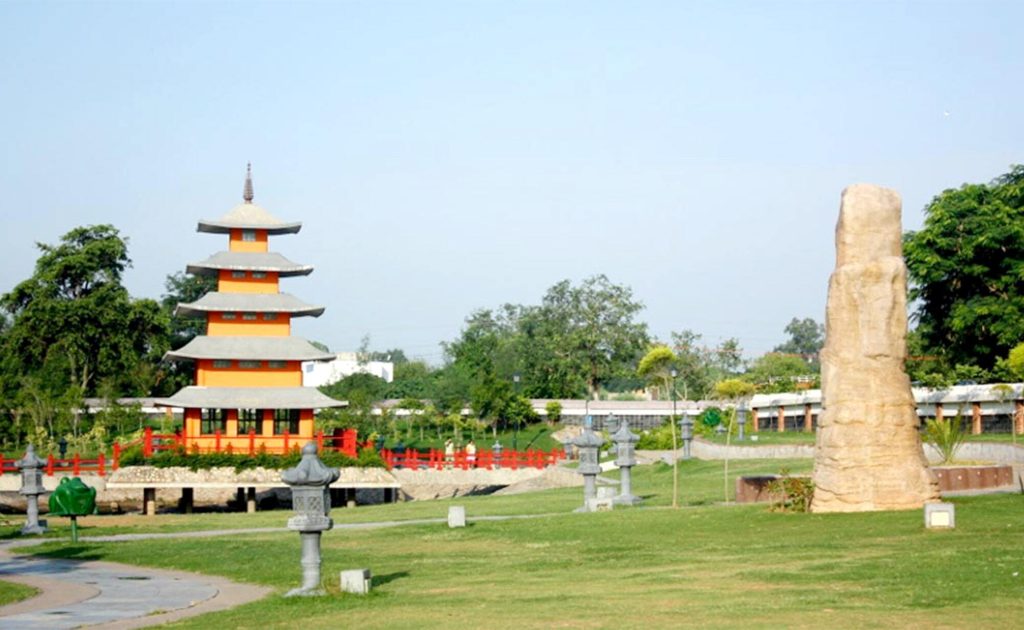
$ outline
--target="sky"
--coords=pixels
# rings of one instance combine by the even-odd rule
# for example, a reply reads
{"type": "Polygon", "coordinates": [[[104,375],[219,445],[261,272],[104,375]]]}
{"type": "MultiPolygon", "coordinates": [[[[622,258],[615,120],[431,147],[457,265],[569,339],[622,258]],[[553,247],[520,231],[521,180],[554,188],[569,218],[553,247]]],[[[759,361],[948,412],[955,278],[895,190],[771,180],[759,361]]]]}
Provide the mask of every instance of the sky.
{"type": "Polygon", "coordinates": [[[252,162],[256,202],[283,220],[304,222],[301,233],[273,238],[270,248],[316,269],[310,277],[283,280],[282,290],[328,308],[322,317],[297,319],[292,332],[342,351],[356,349],[367,334],[373,349],[397,348],[438,365],[444,358],[439,342],[456,338],[470,312],[506,303],[537,304],[551,284],[601,274],[632,288],[654,337],[689,328],[711,345],[735,336],[749,358],[785,341],[784,327],[793,317],[823,319],[827,284],[834,262],[834,230],[842,188],[858,181],[885,185],[902,193],[905,229],[920,228],[925,205],[944,189],[991,180],[1023,160],[1024,3],[1004,2],[290,2],[62,3],[0,2],[0,291],[5,292],[32,274],[37,242],[53,243],[75,226],[110,222],[128,237],[133,264],[124,281],[133,296],[160,298],[167,275],[226,247],[226,236],[196,233],[198,219],[216,219],[241,201],[246,162],[252,162]]]}

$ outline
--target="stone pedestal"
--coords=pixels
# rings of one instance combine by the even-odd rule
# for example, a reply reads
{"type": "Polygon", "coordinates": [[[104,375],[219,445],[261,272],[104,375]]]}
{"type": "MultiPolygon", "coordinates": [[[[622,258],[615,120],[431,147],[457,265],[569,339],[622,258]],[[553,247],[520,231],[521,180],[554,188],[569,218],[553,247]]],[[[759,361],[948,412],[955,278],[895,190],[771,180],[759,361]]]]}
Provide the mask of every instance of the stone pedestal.
{"type": "Polygon", "coordinates": [[[906,358],[906,274],[901,245],[901,202],[897,192],[870,185],[855,185],[844,190],[836,235],[836,268],[830,279],[826,318],[826,343],[821,354],[823,399],[816,446],[812,512],[846,512],[921,508],[926,501],[938,499],[937,486],[923,455],[914,400],[904,365],[906,358]]]}

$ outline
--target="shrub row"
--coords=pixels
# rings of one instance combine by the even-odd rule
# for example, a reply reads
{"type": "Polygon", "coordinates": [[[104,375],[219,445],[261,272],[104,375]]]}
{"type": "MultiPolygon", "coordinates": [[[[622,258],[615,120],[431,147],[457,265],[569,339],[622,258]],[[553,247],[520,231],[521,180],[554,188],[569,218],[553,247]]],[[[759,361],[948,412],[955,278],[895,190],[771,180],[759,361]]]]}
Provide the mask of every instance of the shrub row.
{"type": "MultiPolygon", "coordinates": [[[[255,468],[276,469],[284,469],[296,466],[302,458],[298,445],[286,455],[272,454],[262,450],[253,455],[233,453],[229,450],[218,453],[201,453],[196,450],[188,451],[181,449],[162,451],[155,454],[148,460],[143,458],[140,445],[122,451],[119,466],[151,465],[158,468],[183,467],[194,471],[222,467],[233,467],[236,472],[255,468]]],[[[385,467],[384,462],[375,450],[368,448],[360,449],[357,459],[335,451],[327,451],[320,454],[320,458],[328,467],[385,467]]]]}

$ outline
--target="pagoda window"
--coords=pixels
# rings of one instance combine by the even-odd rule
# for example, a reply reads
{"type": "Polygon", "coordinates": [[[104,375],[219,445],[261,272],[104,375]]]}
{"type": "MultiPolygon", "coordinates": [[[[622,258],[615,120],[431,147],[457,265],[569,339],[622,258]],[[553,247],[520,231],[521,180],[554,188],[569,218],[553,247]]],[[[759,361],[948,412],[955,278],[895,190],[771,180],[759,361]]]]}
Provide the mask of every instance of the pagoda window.
{"type": "Polygon", "coordinates": [[[267,276],[266,272],[260,271],[254,271],[252,272],[251,273],[251,277],[255,279],[263,279],[267,277],[267,276]]]}
{"type": "Polygon", "coordinates": [[[221,314],[222,319],[227,320],[234,320],[237,318],[237,314],[233,312],[225,312],[221,314]]]}
{"type": "Polygon", "coordinates": [[[258,434],[262,434],[262,429],[261,425],[263,415],[262,410],[256,409],[238,409],[238,435],[247,435],[251,432],[258,434]]]}
{"type": "Polygon", "coordinates": [[[274,412],[274,435],[282,435],[286,430],[290,435],[298,434],[299,430],[299,421],[300,417],[299,410],[295,409],[276,409],[274,412]]]}
{"type": "Polygon", "coordinates": [[[246,276],[246,272],[244,271],[232,271],[231,276],[234,279],[244,279],[246,276]]]}
{"type": "Polygon", "coordinates": [[[261,366],[261,362],[257,360],[241,360],[238,362],[239,368],[246,369],[259,369],[261,366]]]}
{"type": "Polygon", "coordinates": [[[216,431],[225,432],[227,420],[227,413],[225,409],[211,409],[203,408],[201,414],[201,425],[200,430],[202,434],[214,434],[216,431]]]}
{"type": "Polygon", "coordinates": [[[256,242],[256,231],[253,229],[243,229],[241,233],[243,242],[256,242]]]}
{"type": "Polygon", "coordinates": [[[263,320],[266,321],[272,321],[277,319],[278,314],[277,313],[269,312],[265,312],[267,313],[263,313],[263,320]]]}
{"type": "Polygon", "coordinates": [[[247,312],[243,314],[243,319],[247,321],[255,321],[257,318],[257,313],[247,312]]]}
{"type": "Polygon", "coordinates": [[[277,360],[268,361],[268,367],[275,369],[284,369],[287,365],[287,361],[277,360]]]}
{"type": "Polygon", "coordinates": [[[232,360],[216,359],[213,362],[213,367],[219,369],[232,368],[232,360]]]}

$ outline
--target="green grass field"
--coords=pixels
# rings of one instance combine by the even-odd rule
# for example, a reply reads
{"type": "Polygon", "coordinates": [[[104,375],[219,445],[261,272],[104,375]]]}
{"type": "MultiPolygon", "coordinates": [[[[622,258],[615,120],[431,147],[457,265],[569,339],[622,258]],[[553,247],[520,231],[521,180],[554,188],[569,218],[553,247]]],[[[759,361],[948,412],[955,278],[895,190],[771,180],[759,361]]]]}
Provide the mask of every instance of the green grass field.
{"type": "MultiPolygon", "coordinates": [[[[212,539],[167,539],[103,544],[51,542],[31,552],[71,558],[93,558],[211,573],[274,587],[279,593],[259,602],[182,622],[175,627],[283,628],[288,627],[430,628],[771,627],[1014,627],[1024,613],[1024,496],[998,495],[957,499],[957,530],[924,531],[920,511],[838,515],[772,513],[763,505],[722,505],[721,462],[686,462],[682,468],[683,509],[668,509],[671,468],[659,464],[636,470],[634,491],[647,497],[647,507],[594,514],[569,513],[581,501],[579,488],[515,496],[460,498],[469,516],[509,513],[555,514],[522,520],[476,522],[464,529],[451,530],[442,524],[412,524],[389,529],[335,530],[324,535],[324,578],[331,595],[313,600],[284,600],[278,594],[299,583],[298,536],[290,532],[246,534],[212,539]],[[374,573],[375,593],[364,598],[336,593],[339,570],[368,566],[374,573]]],[[[83,535],[113,530],[141,531],[284,524],[286,511],[253,514],[135,517],[137,525],[94,516],[83,520],[83,535]]],[[[451,501],[438,501],[333,511],[338,522],[443,517],[451,501]]],[[[809,460],[786,462],[732,462],[737,474],[809,469],[809,460]]]]}
{"type": "Polygon", "coordinates": [[[11,604],[28,598],[38,593],[38,590],[32,587],[8,581],[0,580],[0,606],[11,604]]]}

